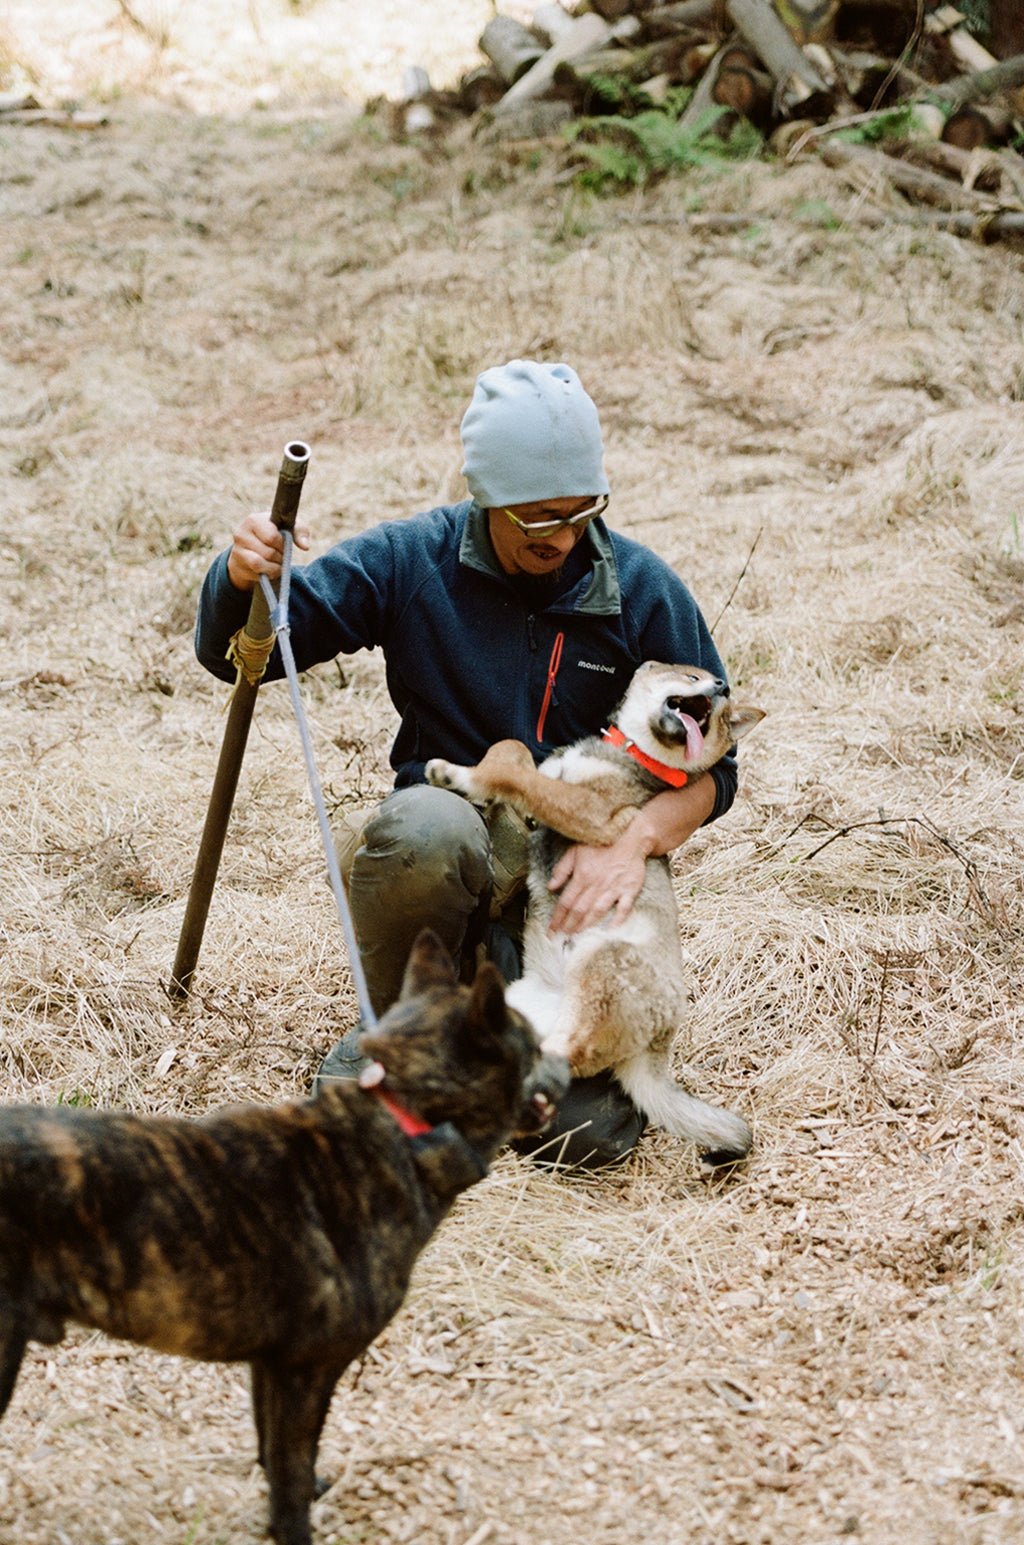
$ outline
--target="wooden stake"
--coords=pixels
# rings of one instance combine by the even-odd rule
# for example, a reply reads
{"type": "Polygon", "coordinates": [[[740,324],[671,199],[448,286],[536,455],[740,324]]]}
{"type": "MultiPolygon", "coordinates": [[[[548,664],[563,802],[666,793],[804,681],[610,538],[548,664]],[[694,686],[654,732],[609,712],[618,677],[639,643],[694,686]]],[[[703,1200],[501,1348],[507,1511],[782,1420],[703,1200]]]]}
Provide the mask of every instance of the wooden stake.
{"type": "MultiPolygon", "coordinates": [[[[191,989],[256,700],[259,682],[252,683],[240,674],[232,696],[220,754],[168,990],[173,1000],[184,1000],[191,989]]],[[[293,530],[310,453],[308,445],[297,440],[286,445],[270,517],[280,530],[293,530]]],[[[253,591],[246,631],[253,640],[268,640],[273,632],[268,606],[260,585],[253,591]]]]}

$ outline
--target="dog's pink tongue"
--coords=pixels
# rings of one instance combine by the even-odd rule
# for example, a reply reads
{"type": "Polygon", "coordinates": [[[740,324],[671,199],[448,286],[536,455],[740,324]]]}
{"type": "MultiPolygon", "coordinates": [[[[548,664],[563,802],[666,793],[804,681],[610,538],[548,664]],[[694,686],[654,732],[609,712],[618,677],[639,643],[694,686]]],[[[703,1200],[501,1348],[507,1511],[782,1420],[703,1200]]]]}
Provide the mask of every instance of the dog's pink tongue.
{"type": "Polygon", "coordinates": [[[696,721],[688,715],[679,711],[678,716],[687,733],[687,748],[686,755],[688,760],[696,759],[700,754],[704,745],[704,738],[696,721]]]}

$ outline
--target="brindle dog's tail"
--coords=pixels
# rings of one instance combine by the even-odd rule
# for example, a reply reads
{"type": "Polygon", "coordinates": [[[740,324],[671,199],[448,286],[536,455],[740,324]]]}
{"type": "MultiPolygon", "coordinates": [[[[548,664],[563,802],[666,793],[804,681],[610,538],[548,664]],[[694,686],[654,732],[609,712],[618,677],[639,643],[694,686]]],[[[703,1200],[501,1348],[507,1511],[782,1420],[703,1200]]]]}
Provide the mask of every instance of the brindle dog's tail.
{"type": "Polygon", "coordinates": [[[694,1143],[702,1152],[704,1166],[715,1167],[735,1163],[745,1158],[752,1146],[753,1136],[748,1124],[739,1114],[706,1103],[687,1093],[672,1079],[656,1056],[642,1053],[616,1065],[615,1076],[635,1104],[654,1125],[677,1137],[694,1143]]]}

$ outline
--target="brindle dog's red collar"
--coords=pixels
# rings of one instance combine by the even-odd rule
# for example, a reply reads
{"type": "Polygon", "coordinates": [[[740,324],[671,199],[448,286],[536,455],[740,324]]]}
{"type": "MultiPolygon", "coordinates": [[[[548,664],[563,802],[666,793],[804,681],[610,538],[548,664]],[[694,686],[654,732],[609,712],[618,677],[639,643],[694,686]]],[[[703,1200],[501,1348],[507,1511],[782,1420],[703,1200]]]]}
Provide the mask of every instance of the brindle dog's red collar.
{"type": "Polygon", "coordinates": [[[428,1134],[434,1130],[431,1124],[407,1109],[383,1088],[383,1080],[386,1072],[380,1063],[372,1062],[360,1074],[358,1080],[360,1087],[377,1097],[393,1117],[405,1135],[411,1138],[428,1134]]]}
{"type": "Polygon", "coordinates": [[[377,1088],[374,1092],[392,1115],[406,1136],[414,1137],[426,1134],[434,1130],[431,1124],[408,1110],[381,1088],[377,1088]]]}
{"type": "Polygon", "coordinates": [[[602,737],[615,746],[622,749],[640,765],[660,779],[673,787],[680,788],[688,782],[688,775],[685,770],[668,765],[649,756],[622,732],[618,727],[614,725],[602,730],[602,737]]]}

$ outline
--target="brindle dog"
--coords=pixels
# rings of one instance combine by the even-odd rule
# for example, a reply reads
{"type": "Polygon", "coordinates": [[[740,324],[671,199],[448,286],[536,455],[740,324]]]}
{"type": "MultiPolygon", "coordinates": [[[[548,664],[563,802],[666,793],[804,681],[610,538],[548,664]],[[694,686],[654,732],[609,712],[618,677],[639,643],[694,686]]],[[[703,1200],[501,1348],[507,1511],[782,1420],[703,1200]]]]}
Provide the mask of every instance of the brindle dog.
{"type": "Polygon", "coordinates": [[[396,1313],[404,1298],[414,1262],[462,1190],[479,1180],[510,1133],[542,1129],[569,1083],[565,1061],[543,1055],[528,1021],[507,1006],[498,971],[484,963],[471,987],[457,985],[451,962],[437,937],[425,930],[412,951],[400,999],[361,1044],[374,1062],[358,1082],[329,1083],[317,1097],[272,1107],[241,1107],[194,1120],[17,1106],[0,1109],[0,1415],[9,1402],[28,1340],[58,1343],[69,1320],[158,1349],[202,1360],[249,1362],[259,1457],[270,1492],[269,1532],[279,1545],[310,1545],[317,1445],[337,1379],[396,1313]]]}

